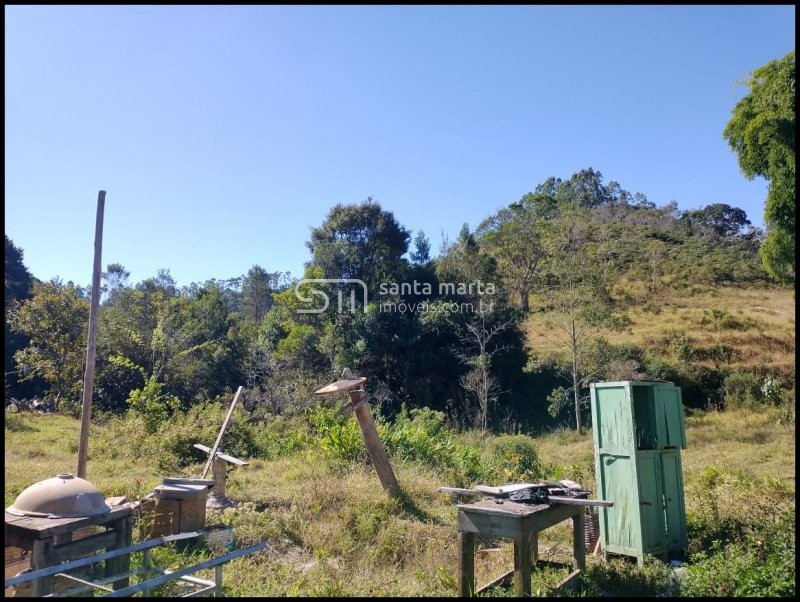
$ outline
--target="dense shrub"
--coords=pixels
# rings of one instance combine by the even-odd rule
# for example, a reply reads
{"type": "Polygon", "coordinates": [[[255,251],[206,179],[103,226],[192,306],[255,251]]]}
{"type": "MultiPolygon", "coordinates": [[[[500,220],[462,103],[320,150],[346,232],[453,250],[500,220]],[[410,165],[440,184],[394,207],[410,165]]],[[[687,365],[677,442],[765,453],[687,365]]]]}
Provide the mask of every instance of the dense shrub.
{"type": "MultiPolygon", "coordinates": [[[[376,429],[388,455],[395,459],[421,463],[428,467],[439,471],[451,482],[458,485],[466,485],[483,476],[486,469],[482,464],[478,452],[474,449],[456,442],[453,433],[445,427],[445,414],[426,408],[416,408],[410,411],[404,405],[392,423],[379,415],[375,417],[376,429]]],[[[358,423],[355,418],[321,404],[317,404],[307,410],[307,418],[311,426],[311,434],[330,457],[349,463],[366,461],[367,455],[358,423]]]]}
{"type": "Polygon", "coordinates": [[[664,356],[652,354],[648,354],[645,356],[643,368],[648,377],[657,380],[662,380],[674,382],[677,378],[679,374],[678,368],[664,356]]]}
{"type": "Polygon", "coordinates": [[[687,567],[690,574],[681,589],[682,596],[744,597],[793,597],[795,593],[795,517],[793,511],[784,511],[772,520],[761,523],[747,532],[742,540],[725,543],[721,540],[714,541],[708,550],[699,551],[691,557],[691,562],[687,567]]]}
{"type": "Polygon", "coordinates": [[[312,436],[323,450],[332,458],[347,462],[363,462],[367,457],[358,423],[335,408],[327,406],[321,402],[307,408],[306,417],[310,425],[312,436]]]}
{"type": "MultiPolygon", "coordinates": [[[[227,402],[228,397],[219,400],[199,403],[194,405],[184,412],[176,412],[169,421],[164,422],[156,435],[155,447],[160,468],[166,471],[174,471],[189,464],[207,461],[207,454],[193,447],[194,443],[201,443],[210,447],[214,444],[229,408],[219,401],[223,399],[227,402]]],[[[262,456],[262,452],[258,428],[244,419],[235,411],[226,429],[222,442],[221,449],[229,454],[243,459],[262,456]]]]}
{"type": "Polygon", "coordinates": [[[734,372],[725,377],[723,385],[725,408],[746,408],[751,409],[756,408],[760,403],[761,397],[760,387],[761,383],[756,377],[748,373],[734,372]]]}
{"type": "Polygon", "coordinates": [[[495,469],[495,475],[501,480],[506,482],[521,481],[528,481],[533,482],[541,476],[541,468],[536,448],[533,439],[525,435],[503,435],[495,439],[492,449],[492,458],[495,469]]]}
{"type": "Polygon", "coordinates": [[[594,597],[601,596],[624,597],[654,597],[662,594],[671,586],[671,568],[660,560],[650,556],[645,556],[644,566],[640,567],[627,559],[616,558],[604,563],[596,564],[589,564],[584,572],[582,592],[584,596],[594,597]]]}
{"type": "Polygon", "coordinates": [[[129,411],[141,417],[147,433],[152,434],[158,430],[180,406],[180,400],[164,392],[164,385],[152,377],[147,380],[142,388],[132,390],[128,398],[129,411]]]}

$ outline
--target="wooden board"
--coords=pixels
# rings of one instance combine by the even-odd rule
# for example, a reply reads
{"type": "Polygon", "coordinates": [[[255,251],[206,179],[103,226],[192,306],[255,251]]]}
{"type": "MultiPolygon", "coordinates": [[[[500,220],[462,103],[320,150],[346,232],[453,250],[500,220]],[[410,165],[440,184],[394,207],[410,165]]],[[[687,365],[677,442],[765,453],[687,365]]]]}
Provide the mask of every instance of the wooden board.
{"type": "Polygon", "coordinates": [[[208,487],[212,487],[215,482],[213,479],[204,479],[180,477],[166,477],[162,480],[164,485],[202,485],[208,487]]]}
{"type": "Polygon", "coordinates": [[[522,483],[520,484],[510,484],[494,486],[477,485],[473,488],[477,491],[490,496],[499,496],[536,487],[545,486],[541,483],[534,484],[526,483],[522,483]]]}
{"type": "Polygon", "coordinates": [[[331,394],[342,392],[346,392],[360,386],[366,381],[366,377],[356,377],[358,378],[341,380],[325,386],[315,391],[314,394],[320,395],[331,394]]]}

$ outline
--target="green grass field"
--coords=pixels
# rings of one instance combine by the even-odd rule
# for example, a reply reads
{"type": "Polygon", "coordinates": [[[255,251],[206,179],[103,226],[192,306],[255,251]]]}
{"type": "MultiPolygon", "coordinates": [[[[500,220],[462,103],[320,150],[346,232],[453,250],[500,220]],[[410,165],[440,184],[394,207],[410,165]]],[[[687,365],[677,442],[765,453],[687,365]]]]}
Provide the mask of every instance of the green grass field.
{"type": "MultiPolygon", "coordinates": [[[[309,438],[282,451],[249,458],[250,465],[228,472],[228,496],[239,504],[234,508],[208,514],[207,523],[231,525],[237,548],[265,540],[268,550],[230,562],[223,571],[226,596],[454,596],[456,588],[456,511],[450,496],[436,492],[438,486],[453,485],[449,472],[426,463],[391,458],[405,496],[403,502],[388,499],[373,470],[362,461],[337,458],[309,438]]],[[[787,511],[794,515],[795,422],[783,420],[774,409],[760,413],[742,411],[694,413],[686,418],[688,447],[682,454],[690,541],[689,554],[710,550],[715,540],[757,546],[755,537],[787,511]]],[[[114,419],[92,424],[87,478],[107,496],[125,495],[131,500],[141,499],[167,476],[200,476],[203,464],[195,462],[181,467],[164,461],[164,441],[173,431],[168,430],[146,437],[135,420],[114,419]]],[[[34,482],[76,469],[79,421],[62,415],[5,414],[5,504],[10,506],[19,492],[34,482]]],[[[562,430],[533,440],[543,477],[572,478],[591,490],[594,486],[594,464],[591,435],[562,430]]],[[[609,562],[589,556],[583,594],[655,595],[667,585],[670,572],[657,561],[640,570],[623,561],[609,562]]],[[[477,582],[481,586],[512,566],[512,546],[504,540],[482,541],[476,556],[477,582]]],[[[563,523],[544,532],[540,538],[540,558],[566,562],[570,555],[570,525],[563,523]]],[[[203,549],[182,553],[165,549],[154,560],[161,566],[184,567],[212,555],[203,549]]],[[[490,450],[498,438],[469,431],[455,436],[457,442],[475,448],[484,462],[490,462],[490,450]]],[[[533,594],[545,596],[566,573],[543,571],[534,575],[533,594]]],[[[510,589],[498,587],[486,593],[493,596],[510,596],[510,589]]],[[[267,437],[264,426],[252,425],[253,433],[267,437]]],[[[233,421],[243,423],[246,416],[237,410],[233,421]]],[[[712,596],[724,591],[709,585],[706,590],[712,596]]],[[[209,418],[212,432],[220,416],[209,418]]],[[[208,435],[196,432],[199,441],[208,435]]]]}

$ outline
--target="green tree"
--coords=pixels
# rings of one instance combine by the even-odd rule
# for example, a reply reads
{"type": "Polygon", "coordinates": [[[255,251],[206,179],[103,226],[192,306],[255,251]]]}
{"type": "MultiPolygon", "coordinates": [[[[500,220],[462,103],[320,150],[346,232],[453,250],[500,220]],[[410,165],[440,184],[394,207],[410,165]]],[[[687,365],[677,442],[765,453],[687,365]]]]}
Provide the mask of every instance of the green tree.
{"type": "Polygon", "coordinates": [[[548,311],[548,316],[545,322],[548,327],[548,336],[555,344],[555,350],[540,354],[539,363],[552,363],[560,374],[571,386],[567,389],[561,389],[557,399],[551,396],[551,414],[557,415],[571,396],[578,433],[582,430],[581,409],[585,405],[583,393],[594,373],[589,370],[595,363],[591,356],[593,342],[603,327],[618,327],[625,322],[617,314],[608,290],[610,282],[609,272],[598,268],[598,246],[593,237],[595,225],[590,221],[590,212],[577,206],[563,211],[558,220],[549,223],[541,239],[546,253],[538,289],[548,311]]]}
{"type": "Polygon", "coordinates": [[[414,239],[415,250],[410,255],[412,262],[417,265],[426,265],[430,260],[430,242],[422,229],[417,234],[414,239]]]}
{"type": "Polygon", "coordinates": [[[5,298],[6,308],[10,305],[13,300],[23,300],[31,297],[31,290],[34,279],[23,262],[23,250],[15,246],[12,240],[6,234],[5,239],[5,298]]]}
{"type": "Polygon", "coordinates": [[[99,408],[112,411],[124,411],[127,406],[127,400],[131,390],[143,387],[148,378],[156,371],[156,360],[162,351],[153,341],[154,332],[170,301],[179,295],[174,282],[165,270],[161,270],[158,276],[146,279],[132,287],[123,286],[115,287],[114,295],[101,308],[98,325],[95,383],[95,403],[99,408]]]}
{"type": "Polygon", "coordinates": [[[179,396],[186,405],[215,397],[242,380],[241,375],[243,350],[228,313],[225,301],[217,285],[202,287],[195,298],[177,297],[169,301],[161,313],[153,333],[152,344],[155,356],[155,364],[152,376],[166,387],[167,394],[179,396]]]}
{"type": "Polygon", "coordinates": [[[603,184],[603,175],[589,167],[573,174],[569,180],[561,181],[556,190],[555,198],[560,202],[567,202],[579,207],[590,208],[616,200],[613,193],[618,188],[618,184],[614,183],[614,187],[610,189],[603,184]]]}
{"type": "Polygon", "coordinates": [[[482,249],[476,238],[475,234],[471,232],[469,226],[465,222],[460,231],[457,239],[454,243],[443,242],[441,252],[436,264],[436,275],[440,283],[452,284],[463,283],[467,284],[480,282],[484,285],[491,283],[496,289],[500,279],[497,270],[496,261],[482,249]]]}
{"type": "Polygon", "coordinates": [[[737,155],[741,170],[749,180],[761,175],[769,184],[764,214],[766,237],[759,250],[766,269],[771,276],[785,284],[793,284],[795,279],[795,112],[795,53],[793,49],[782,59],[772,61],[753,72],[752,76],[746,83],[751,91],[734,106],[731,118],[722,134],[737,155]]]}
{"type": "Polygon", "coordinates": [[[273,303],[272,295],[275,276],[258,265],[254,265],[243,279],[242,288],[241,313],[245,322],[254,323],[260,322],[273,303]]]}
{"type": "Polygon", "coordinates": [[[719,238],[731,237],[740,234],[745,227],[751,224],[747,217],[746,212],[739,208],[721,203],[717,203],[695,210],[687,211],[682,215],[681,219],[689,223],[691,228],[704,229],[708,230],[715,236],[719,238]]]}
{"type": "Polygon", "coordinates": [[[80,296],[77,288],[63,284],[59,279],[48,282],[34,284],[33,297],[23,302],[12,318],[12,327],[30,338],[29,344],[15,354],[16,362],[22,367],[23,381],[38,376],[49,382],[51,392],[58,406],[69,411],[76,411],[80,406],[79,401],[82,389],[83,365],[88,327],[89,302],[80,296]]]}
{"type": "Polygon", "coordinates": [[[538,265],[544,254],[541,245],[539,230],[543,221],[552,216],[554,209],[554,199],[546,195],[528,193],[520,201],[500,210],[482,222],[477,231],[481,246],[497,263],[497,267],[507,289],[514,292],[519,297],[521,310],[526,314],[529,310],[529,296],[535,277],[538,265]]]}
{"type": "Polygon", "coordinates": [[[130,274],[120,263],[112,263],[107,265],[107,270],[101,274],[103,285],[101,292],[106,295],[105,304],[113,303],[114,297],[119,290],[125,288],[130,274]]]}
{"type": "Polygon", "coordinates": [[[386,281],[400,281],[408,266],[403,256],[408,250],[410,233],[398,223],[391,212],[383,210],[378,203],[369,198],[359,205],[337,205],[332,208],[322,225],[312,230],[310,240],[306,243],[313,256],[311,265],[322,267],[326,279],[359,279],[365,282],[369,291],[374,293],[379,282],[386,281]]]}
{"type": "Polygon", "coordinates": [[[10,313],[18,303],[30,298],[34,279],[23,262],[23,250],[15,246],[6,234],[5,239],[5,314],[4,339],[5,343],[4,362],[4,384],[5,392],[9,396],[17,393],[18,385],[17,367],[14,360],[14,354],[28,344],[29,340],[26,335],[14,331],[10,326],[10,313]]]}

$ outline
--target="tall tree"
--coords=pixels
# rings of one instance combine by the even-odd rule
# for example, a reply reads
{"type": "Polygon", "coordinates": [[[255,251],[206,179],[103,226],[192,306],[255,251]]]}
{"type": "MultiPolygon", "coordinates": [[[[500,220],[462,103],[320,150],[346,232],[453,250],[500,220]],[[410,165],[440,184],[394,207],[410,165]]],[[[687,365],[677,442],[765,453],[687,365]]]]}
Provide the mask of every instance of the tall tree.
{"type": "Polygon", "coordinates": [[[18,303],[30,297],[34,279],[23,262],[23,250],[15,246],[6,234],[5,239],[5,314],[4,339],[5,343],[4,358],[4,387],[7,395],[16,394],[19,380],[13,355],[20,349],[27,345],[29,340],[27,336],[11,329],[9,321],[12,308],[18,303]]]}
{"type": "Polygon", "coordinates": [[[153,374],[157,380],[164,383],[168,393],[179,396],[182,402],[188,405],[196,401],[211,399],[220,394],[228,387],[232,387],[241,380],[241,354],[240,341],[231,328],[231,322],[224,299],[218,286],[211,285],[202,287],[195,298],[178,297],[171,300],[160,314],[152,339],[156,362],[153,374]]]}
{"type": "Polygon", "coordinates": [[[15,246],[12,240],[5,234],[5,302],[7,307],[13,300],[22,300],[30,297],[33,283],[33,278],[29,271],[23,262],[23,250],[15,246]]]}
{"type": "Polygon", "coordinates": [[[430,242],[422,229],[417,234],[414,239],[415,250],[410,255],[412,262],[417,265],[426,265],[430,260],[430,242]]]}
{"type": "Polygon", "coordinates": [[[488,424],[490,406],[496,404],[502,391],[498,379],[494,376],[493,361],[494,357],[510,348],[502,343],[502,333],[513,325],[514,321],[512,317],[500,318],[501,311],[496,311],[488,305],[480,304],[470,318],[464,322],[458,329],[459,346],[454,352],[459,361],[469,367],[468,371],[460,377],[459,382],[466,392],[473,397],[477,405],[476,420],[477,424],[482,431],[486,431],[488,424]]]}
{"type": "Polygon", "coordinates": [[[526,314],[529,310],[529,296],[539,262],[543,256],[539,231],[544,220],[551,216],[554,210],[554,199],[542,193],[534,194],[528,193],[520,201],[500,210],[495,214],[484,220],[477,230],[481,245],[497,262],[497,266],[507,290],[512,291],[518,295],[521,309],[526,314]]]}
{"type": "Polygon", "coordinates": [[[359,205],[337,205],[332,208],[322,225],[312,230],[310,241],[306,243],[313,256],[311,264],[322,268],[326,278],[335,279],[359,279],[365,282],[369,291],[374,293],[379,282],[386,281],[399,281],[408,263],[402,256],[408,251],[410,232],[399,224],[392,213],[384,210],[371,197],[359,205]]]}
{"type": "Polygon", "coordinates": [[[555,342],[555,348],[541,355],[546,356],[544,363],[553,363],[560,374],[570,385],[558,399],[552,399],[551,413],[556,414],[571,397],[578,432],[582,429],[581,409],[584,404],[583,392],[593,375],[587,368],[593,364],[589,356],[594,339],[604,326],[615,326],[619,324],[608,290],[608,271],[597,269],[598,245],[592,238],[593,225],[589,218],[589,211],[578,206],[563,212],[557,221],[549,223],[542,240],[546,253],[537,290],[549,310],[545,324],[549,327],[545,337],[555,342]]]}
{"type": "Polygon", "coordinates": [[[692,229],[707,230],[713,237],[724,238],[738,235],[745,227],[751,224],[747,217],[746,212],[739,208],[721,203],[716,203],[699,209],[687,211],[680,218],[687,222],[692,229]]]}
{"type": "MultiPolygon", "coordinates": [[[[589,167],[573,174],[569,180],[563,181],[559,184],[555,196],[557,200],[564,202],[570,202],[580,207],[592,208],[615,200],[612,192],[602,183],[603,177],[601,173],[589,167]]],[[[615,187],[620,186],[614,182],[615,187]]]]}
{"type": "Polygon", "coordinates": [[[491,256],[481,249],[475,235],[465,222],[460,230],[458,238],[452,243],[443,240],[441,252],[436,264],[436,274],[440,283],[492,283],[494,288],[498,288],[499,279],[496,262],[491,256]]]}
{"type": "Polygon", "coordinates": [[[254,323],[260,322],[273,303],[272,299],[274,275],[268,273],[262,266],[254,265],[248,272],[242,283],[241,313],[245,322],[254,323]]]}
{"type": "Polygon", "coordinates": [[[62,283],[58,279],[48,282],[35,284],[33,297],[25,301],[12,316],[12,328],[29,336],[30,343],[15,354],[16,361],[23,369],[23,380],[38,376],[44,378],[51,386],[50,391],[61,408],[76,412],[80,407],[79,400],[82,388],[83,364],[88,326],[89,302],[80,296],[76,288],[62,283]]]}
{"type": "Polygon", "coordinates": [[[746,82],[750,92],[736,104],[723,134],[737,155],[741,170],[749,180],[761,175],[769,184],[764,214],[766,236],[760,251],[766,270],[776,279],[787,284],[793,284],[795,279],[795,101],[795,53],[793,49],[782,59],[772,61],[753,72],[752,77],[746,82]]]}
{"type": "Polygon", "coordinates": [[[126,270],[122,264],[118,263],[112,263],[107,265],[107,270],[102,273],[103,286],[101,292],[106,295],[105,302],[108,304],[113,303],[114,298],[118,291],[126,287],[130,272],[126,270]]]}

